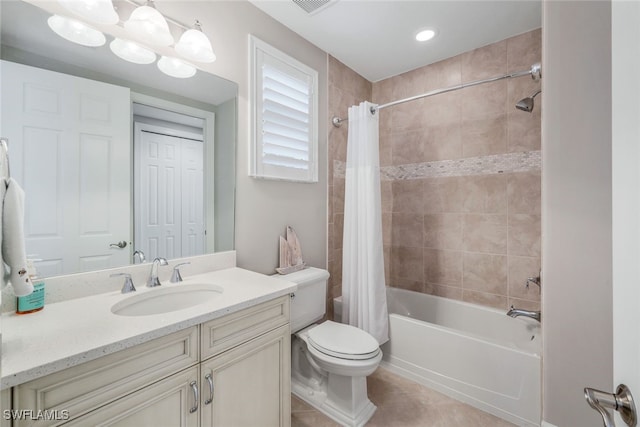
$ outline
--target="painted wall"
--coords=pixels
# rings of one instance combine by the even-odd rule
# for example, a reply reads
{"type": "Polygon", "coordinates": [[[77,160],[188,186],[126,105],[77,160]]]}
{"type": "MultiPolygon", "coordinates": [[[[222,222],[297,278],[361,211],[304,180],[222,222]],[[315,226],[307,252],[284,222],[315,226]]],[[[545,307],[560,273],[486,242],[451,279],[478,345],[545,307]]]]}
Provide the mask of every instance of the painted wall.
{"type": "Polygon", "coordinates": [[[611,62],[611,2],[561,2],[546,0],[543,7],[543,125],[542,252],[543,292],[542,296],[544,349],[543,360],[543,419],[556,426],[603,426],[600,416],[587,405],[583,396],[583,387],[588,386],[610,391],[612,387],[612,183],[611,62]]]}
{"type": "Polygon", "coordinates": [[[238,82],[238,130],[236,183],[235,244],[238,266],[262,273],[274,273],[278,263],[278,236],[284,233],[286,225],[290,225],[296,230],[301,242],[304,260],[310,265],[326,269],[327,222],[327,54],[282,25],[246,1],[158,1],[158,9],[180,22],[192,22],[196,17],[202,24],[203,30],[209,35],[218,59],[205,68],[221,77],[238,82]],[[319,182],[312,184],[293,183],[252,179],[248,175],[249,142],[250,134],[249,111],[249,65],[248,42],[250,33],[318,71],[319,81],[319,182]]]}

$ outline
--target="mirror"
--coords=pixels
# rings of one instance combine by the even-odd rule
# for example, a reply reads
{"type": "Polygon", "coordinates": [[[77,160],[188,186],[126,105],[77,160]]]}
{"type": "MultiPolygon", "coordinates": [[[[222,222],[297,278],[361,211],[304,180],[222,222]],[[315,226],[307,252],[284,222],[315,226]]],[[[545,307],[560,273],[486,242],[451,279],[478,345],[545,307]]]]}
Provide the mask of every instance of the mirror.
{"type": "Polygon", "coordinates": [[[24,1],[7,1],[2,4],[1,28],[2,88],[2,135],[8,137],[12,176],[26,190],[25,235],[28,256],[40,260],[35,264],[41,277],[95,270],[134,263],[134,252],[142,249],[148,261],[159,255],[168,259],[234,249],[234,227],[237,84],[200,70],[192,78],[180,79],[161,74],[155,63],[141,66],[121,60],[110,51],[109,44],[113,37],[107,34],[107,43],[100,47],[87,47],[68,42],[51,31],[46,22],[51,13],[24,1]],[[79,101],[68,122],[50,113],[58,112],[77,89],[79,101]],[[33,124],[36,116],[44,121],[33,124]],[[36,113],[19,116],[26,111],[36,113]]]}

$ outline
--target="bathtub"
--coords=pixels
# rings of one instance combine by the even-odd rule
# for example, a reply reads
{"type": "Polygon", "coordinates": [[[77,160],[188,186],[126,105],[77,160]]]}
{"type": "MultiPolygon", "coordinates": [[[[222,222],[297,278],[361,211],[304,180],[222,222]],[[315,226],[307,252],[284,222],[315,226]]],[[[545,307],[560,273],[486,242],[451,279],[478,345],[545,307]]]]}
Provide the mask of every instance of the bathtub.
{"type": "Polygon", "coordinates": [[[507,317],[505,312],[477,305],[420,293],[388,287],[387,292],[390,326],[390,341],[382,345],[383,355],[382,366],[397,374],[415,381],[520,426],[539,426],[541,415],[541,340],[539,323],[530,319],[507,317]]]}

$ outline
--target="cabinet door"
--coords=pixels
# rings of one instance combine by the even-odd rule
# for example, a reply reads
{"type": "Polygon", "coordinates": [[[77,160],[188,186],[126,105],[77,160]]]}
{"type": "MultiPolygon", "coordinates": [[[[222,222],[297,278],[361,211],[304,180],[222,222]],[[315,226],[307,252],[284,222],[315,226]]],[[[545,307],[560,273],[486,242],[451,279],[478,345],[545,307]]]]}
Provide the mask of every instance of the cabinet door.
{"type": "Polygon", "coordinates": [[[0,427],[11,427],[12,423],[8,416],[6,415],[5,411],[12,409],[11,402],[11,389],[5,389],[0,392],[0,410],[2,411],[2,415],[0,418],[0,427]]]}
{"type": "Polygon", "coordinates": [[[173,375],[167,378],[100,408],[84,416],[75,419],[64,426],[129,427],[198,427],[199,423],[198,392],[198,368],[194,367],[173,375]]]}
{"type": "Polygon", "coordinates": [[[249,427],[290,426],[290,330],[287,324],[206,361],[201,364],[202,412],[202,427],[249,427]]]}
{"type": "MultiPolygon", "coordinates": [[[[198,364],[198,327],[194,326],[100,358],[21,384],[13,389],[13,409],[56,412],[66,410],[71,418],[77,418],[109,403],[187,368],[198,364]]],[[[14,423],[15,427],[35,426],[39,427],[56,426],[61,424],[61,420],[42,418],[35,421],[23,419],[14,423]]]]}

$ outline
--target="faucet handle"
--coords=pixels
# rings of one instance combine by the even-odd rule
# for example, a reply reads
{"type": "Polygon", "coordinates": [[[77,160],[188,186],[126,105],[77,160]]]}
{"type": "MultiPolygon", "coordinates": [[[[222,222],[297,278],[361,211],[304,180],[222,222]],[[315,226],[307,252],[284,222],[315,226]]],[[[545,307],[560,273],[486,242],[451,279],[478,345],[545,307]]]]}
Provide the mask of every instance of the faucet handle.
{"type": "Polygon", "coordinates": [[[541,277],[539,276],[535,277],[530,277],[526,279],[525,286],[528,290],[529,288],[530,283],[532,283],[536,285],[541,288],[541,277]]]}
{"type": "Polygon", "coordinates": [[[123,294],[133,292],[137,291],[136,290],[130,275],[129,273],[115,273],[110,275],[110,277],[126,276],[125,277],[125,281],[121,290],[122,295],[123,294]]]}
{"type": "Polygon", "coordinates": [[[178,264],[174,266],[173,272],[170,281],[172,283],[176,283],[181,282],[183,281],[179,268],[180,267],[184,265],[190,264],[190,262],[184,262],[178,264]]]}

